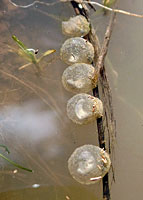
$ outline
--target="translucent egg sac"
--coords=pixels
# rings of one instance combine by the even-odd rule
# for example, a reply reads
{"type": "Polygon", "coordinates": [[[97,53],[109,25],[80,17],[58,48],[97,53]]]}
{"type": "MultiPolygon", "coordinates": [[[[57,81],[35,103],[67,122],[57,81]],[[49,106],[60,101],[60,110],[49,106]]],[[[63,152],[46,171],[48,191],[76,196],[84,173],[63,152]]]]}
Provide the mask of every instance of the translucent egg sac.
{"type": "Polygon", "coordinates": [[[71,37],[79,37],[84,36],[88,34],[90,30],[90,25],[86,18],[84,16],[80,15],[77,16],[73,17],[72,17],[67,21],[63,21],[62,24],[62,30],[63,34],[68,36],[71,37]]]}
{"type": "Polygon", "coordinates": [[[62,76],[62,81],[64,88],[68,91],[75,93],[89,92],[91,90],[96,87],[97,83],[98,80],[96,80],[96,84],[94,79],[94,85],[93,83],[93,78],[95,74],[95,68],[91,65],[83,63],[77,63],[75,64],[74,64],[65,69],[65,70],[62,76]]]}
{"type": "Polygon", "coordinates": [[[103,114],[103,105],[101,100],[97,98],[87,94],[83,93],[75,95],[70,99],[68,100],[67,107],[67,114],[69,118],[70,119],[75,123],[82,125],[82,124],[86,124],[93,121],[98,118],[100,118],[103,114]]]}
{"type": "Polygon", "coordinates": [[[66,63],[70,65],[76,63],[85,63],[89,64],[92,63],[94,56],[94,49],[91,43],[84,39],[79,37],[75,37],[73,38],[67,39],[62,46],[60,50],[60,54],[61,60],[62,60],[66,63]]]}
{"type": "Polygon", "coordinates": [[[71,175],[76,181],[82,184],[86,184],[87,185],[96,183],[103,178],[108,171],[109,171],[111,164],[110,158],[108,154],[102,149],[97,146],[91,145],[86,145],[79,147],[73,152],[68,161],[68,168],[71,175]]]}

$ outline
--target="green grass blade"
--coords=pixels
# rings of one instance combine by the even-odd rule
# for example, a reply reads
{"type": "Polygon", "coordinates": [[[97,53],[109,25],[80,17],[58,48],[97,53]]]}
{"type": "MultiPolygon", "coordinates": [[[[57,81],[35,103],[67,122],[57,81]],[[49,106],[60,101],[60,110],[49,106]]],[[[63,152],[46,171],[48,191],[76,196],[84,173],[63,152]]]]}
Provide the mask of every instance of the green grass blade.
{"type": "Polygon", "coordinates": [[[12,35],[13,40],[16,42],[21,49],[26,50],[28,48],[14,35],[12,35]]]}
{"type": "Polygon", "coordinates": [[[24,167],[14,162],[6,157],[2,154],[0,152],[0,157],[1,157],[16,167],[21,169],[24,170],[29,171],[27,172],[32,172],[32,170],[24,167]]]}
{"type": "Polygon", "coordinates": [[[10,152],[7,146],[5,145],[0,144],[0,147],[4,148],[7,153],[9,154],[10,152]]]}
{"type": "Polygon", "coordinates": [[[20,48],[19,52],[19,56],[21,53],[21,56],[25,57],[27,60],[35,64],[37,62],[34,52],[33,52],[26,47],[14,34],[12,37],[15,42],[17,43],[20,48]]]}

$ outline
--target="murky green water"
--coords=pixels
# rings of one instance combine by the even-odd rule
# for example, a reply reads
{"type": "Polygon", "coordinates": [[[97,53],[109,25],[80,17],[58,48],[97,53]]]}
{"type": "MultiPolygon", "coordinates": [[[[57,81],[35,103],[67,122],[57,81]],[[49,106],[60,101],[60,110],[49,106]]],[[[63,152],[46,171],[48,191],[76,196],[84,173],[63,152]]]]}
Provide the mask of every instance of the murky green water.
{"type": "MultiPolygon", "coordinates": [[[[61,83],[61,77],[66,65],[59,58],[59,48],[66,38],[62,35],[61,28],[61,21],[68,18],[74,14],[72,8],[67,4],[58,4],[53,7],[47,7],[43,5],[39,5],[25,9],[17,8],[11,5],[7,0],[3,0],[0,4],[0,30],[1,34],[0,41],[0,75],[0,143],[7,145],[12,153],[7,156],[23,166],[33,169],[34,173],[30,173],[20,170],[15,174],[15,168],[0,158],[0,200],[23,200],[27,199],[34,200],[42,200],[46,199],[55,200],[61,200],[70,198],[70,200],[91,200],[102,199],[102,183],[90,186],[83,186],[75,182],[70,175],[67,168],[67,160],[75,148],[84,144],[93,144],[97,145],[96,124],[81,126],[75,125],[67,118],[66,111],[66,106],[67,100],[73,95],[65,91],[61,83]],[[20,71],[17,69],[24,64],[27,64],[25,60],[14,53],[9,52],[7,45],[14,47],[17,46],[11,38],[11,34],[14,34],[30,48],[39,49],[39,55],[48,49],[56,49],[56,53],[48,57],[46,64],[43,62],[43,73],[41,77],[37,77],[35,73],[35,68],[30,66],[20,71]]],[[[141,192],[142,185],[141,181],[142,171],[142,134],[143,124],[142,120],[143,116],[142,103],[142,67],[143,61],[142,57],[143,47],[143,43],[142,36],[143,32],[142,19],[118,15],[111,42],[108,57],[113,67],[109,67],[109,62],[107,59],[108,72],[113,94],[114,107],[117,124],[117,138],[115,166],[116,183],[112,185],[112,200],[124,200],[141,199],[142,191],[141,192]]],[[[143,12],[142,0],[136,2],[127,0],[119,3],[119,7],[138,13],[143,12]]],[[[108,21],[106,17],[98,16],[94,22],[98,33],[103,34],[103,30],[106,26],[108,21]]],[[[17,0],[16,3],[22,4],[24,1],[17,0]]],[[[26,0],[24,4],[33,2],[26,0]]]]}

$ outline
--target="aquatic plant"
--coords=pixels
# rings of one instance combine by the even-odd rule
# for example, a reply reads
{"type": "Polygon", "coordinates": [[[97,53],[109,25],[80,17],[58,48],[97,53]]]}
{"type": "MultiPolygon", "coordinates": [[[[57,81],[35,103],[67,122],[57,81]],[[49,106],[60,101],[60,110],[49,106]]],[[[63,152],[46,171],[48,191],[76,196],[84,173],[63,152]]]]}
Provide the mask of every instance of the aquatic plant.
{"type": "Polygon", "coordinates": [[[117,1],[115,0],[103,0],[103,5],[109,7],[110,7],[117,1]]]}
{"type": "Polygon", "coordinates": [[[109,170],[110,168],[111,163],[109,155],[102,149],[96,146],[92,145],[86,145],[79,147],[73,152],[68,161],[68,168],[71,175],[76,181],[82,184],[87,184],[85,185],[93,184],[97,182],[102,179],[109,170]]]}
{"type": "Polygon", "coordinates": [[[14,41],[18,44],[19,48],[20,49],[16,50],[17,54],[21,56],[27,60],[28,62],[28,63],[18,68],[20,69],[20,70],[25,68],[26,67],[30,66],[31,64],[35,64],[34,65],[36,68],[38,73],[40,74],[41,70],[42,70],[40,64],[41,61],[47,56],[55,52],[57,50],[48,50],[42,54],[43,55],[39,58],[36,57],[36,55],[38,52],[38,50],[35,50],[31,48],[27,48],[14,34],[12,37],[14,41]]]}
{"type": "MultiPolygon", "coordinates": [[[[32,170],[24,167],[16,163],[8,158],[2,154],[0,152],[0,157],[7,161],[14,166],[20,169],[25,170],[29,172],[32,172],[32,170]]],[[[10,152],[7,146],[2,144],[0,144],[0,147],[4,148],[7,153],[9,154],[10,152]]]]}
{"type": "Polygon", "coordinates": [[[96,119],[101,117],[103,113],[103,105],[101,100],[93,96],[89,95],[85,93],[81,93],[74,96],[70,99],[68,100],[67,107],[67,114],[69,118],[70,119],[75,123],[82,125],[82,124],[86,124],[95,120],[96,119]]]}

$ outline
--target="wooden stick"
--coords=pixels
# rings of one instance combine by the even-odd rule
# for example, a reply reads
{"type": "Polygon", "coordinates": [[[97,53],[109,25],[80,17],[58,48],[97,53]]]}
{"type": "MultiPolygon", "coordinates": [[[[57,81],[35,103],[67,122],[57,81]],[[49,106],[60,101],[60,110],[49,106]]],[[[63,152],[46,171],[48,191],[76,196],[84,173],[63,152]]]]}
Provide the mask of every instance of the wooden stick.
{"type": "MultiPolygon", "coordinates": [[[[118,13],[131,16],[141,18],[143,18],[143,15],[137,14],[122,10],[118,9],[116,9],[105,6],[104,5],[97,2],[93,2],[91,1],[90,0],[90,4],[98,6],[112,12],[118,13]]],[[[88,1],[83,1],[83,3],[89,3],[88,1]]]]}

